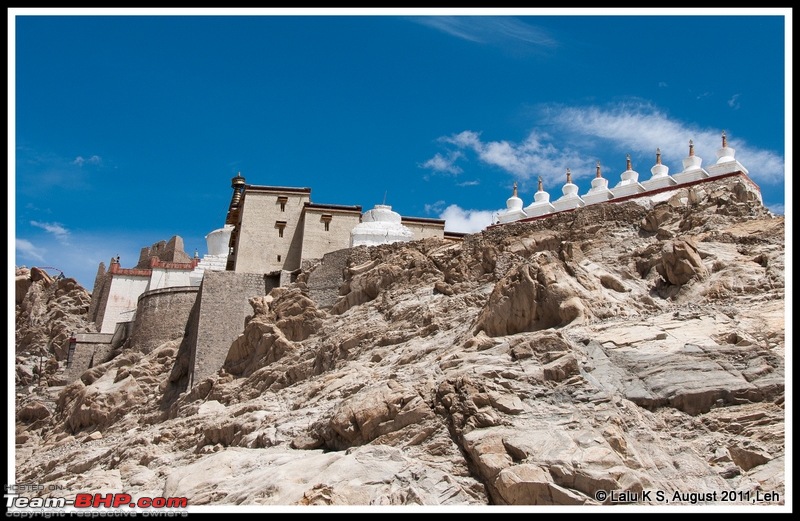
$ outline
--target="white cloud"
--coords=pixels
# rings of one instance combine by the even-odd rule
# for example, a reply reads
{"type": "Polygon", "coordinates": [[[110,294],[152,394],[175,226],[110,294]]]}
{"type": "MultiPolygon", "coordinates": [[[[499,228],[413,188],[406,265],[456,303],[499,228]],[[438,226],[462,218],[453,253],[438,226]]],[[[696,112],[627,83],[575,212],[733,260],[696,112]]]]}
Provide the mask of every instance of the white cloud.
{"type": "MultiPolygon", "coordinates": [[[[634,159],[634,169],[646,173],[655,161],[656,147],[661,149],[663,162],[675,173],[683,168],[682,161],[689,153],[689,140],[693,140],[695,154],[703,159],[705,166],[716,161],[716,151],[722,144],[722,129],[697,128],[672,119],[648,103],[628,102],[609,107],[570,107],[555,105],[540,107],[540,117],[536,124],[549,128],[552,135],[534,128],[523,142],[501,141],[483,141],[481,133],[469,130],[440,138],[441,142],[474,152],[482,163],[498,167],[522,181],[541,175],[547,185],[563,184],[565,168],[571,168],[574,180],[594,176],[596,160],[613,153],[618,155],[618,161],[610,165],[600,161],[607,178],[609,172],[622,172],[625,168],[625,154],[629,152],[634,159]],[[637,159],[646,163],[637,167],[637,159]]],[[[772,151],[750,147],[745,141],[728,133],[728,145],[736,150],[736,158],[750,170],[750,176],[758,183],[777,184],[784,180],[785,168],[783,157],[772,151]]]]}
{"type": "MultiPolygon", "coordinates": [[[[561,127],[571,141],[587,137],[600,139],[607,149],[609,145],[621,153],[628,152],[655,157],[655,148],[662,149],[662,160],[674,171],[680,171],[682,159],[688,155],[688,141],[693,139],[695,154],[704,159],[704,166],[713,163],[716,151],[721,145],[721,130],[695,127],[671,119],[651,105],[644,103],[625,103],[612,108],[588,107],[562,107],[548,110],[547,123],[561,127]]],[[[748,147],[746,142],[728,133],[728,145],[736,149],[736,158],[751,171],[750,175],[758,182],[777,184],[784,180],[785,167],[783,157],[771,151],[748,147]]]]}
{"type": "Polygon", "coordinates": [[[735,110],[739,108],[740,108],[740,102],[739,104],[738,99],[741,95],[737,93],[732,96],[728,101],[728,105],[735,110]]]}
{"type": "Polygon", "coordinates": [[[439,172],[449,173],[455,175],[460,174],[463,170],[454,163],[457,160],[464,155],[458,151],[450,151],[446,157],[439,153],[437,153],[430,159],[418,166],[422,168],[430,169],[439,172]]]}
{"type": "Polygon", "coordinates": [[[542,29],[512,17],[492,16],[424,16],[412,18],[414,21],[443,32],[452,36],[476,43],[489,44],[506,48],[523,46],[527,48],[537,48],[541,47],[552,48],[558,46],[557,42],[542,29]]]}
{"type": "Polygon", "coordinates": [[[424,204],[424,210],[426,214],[432,214],[441,212],[445,205],[445,200],[439,200],[434,203],[430,204],[424,204]]]}
{"type": "MultiPolygon", "coordinates": [[[[485,139],[481,132],[469,130],[438,138],[442,145],[463,153],[462,162],[476,159],[483,164],[496,167],[524,185],[526,181],[542,176],[546,189],[563,185],[565,168],[571,168],[574,181],[594,177],[596,161],[600,161],[604,177],[615,183],[624,168],[626,154],[631,154],[633,168],[645,178],[654,162],[656,149],[660,148],[663,161],[673,174],[682,170],[682,161],[689,153],[689,140],[693,141],[695,154],[703,159],[703,165],[708,166],[716,162],[716,152],[721,146],[722,129],[702,127],[673,119],[649,103],[636,100],[605,106],[566,106],[553,104],[539,106],[536,127],[521,141],[485,139]]],[[[785,178],[785,165],[783,156],[774,151],[751,147],[746,141],[727,131],[728,145],[736,150],[735,156],[750,172],[750,177],[759,184],[780,186],[785,178]]]]}
{"type": "Polygon", "coordinates": [[[480,185],[480,180],[469,180],[471,181],[466,181],[457,183],[457,186],[462,187],[476,186],[480,185]]]}
{"type": "Polygon", "coordinates": [[[439,218],[445,220],[445,229],[448,231],[468,233],[473,233],[481,231],[492,223],[495,216],[500,210],[496,211],[463,209],[457,205],[453,204],[444,209],[439,218]]]}
{"type": "Polygon", "coordinates": [[[85,158],[81,156],[77,156],[71,163],[79,166],[83,166],[85,164],[99,165],[102,161],[101,156],[93,155],[88,158],[85,158]]]}
{"type": "Polygon", "coordinates": [[[470,148],[478,150],[481,148],[482,144],[480,138],[480,133],[467,130],[458,134],[450,136],[445,136],[439,139],[441,141],[453,144],[461,148],[470,148]]]}
{"type": "Polygon", "coordinates": [[[663,81],[659,81],[658,83],[658,87],[664,88],[668,87],[668,85],[667,83],[663,81]]]}
{"type": "MultiPolygon", "coordinates": [[[[455,135],[439,138],[442,142],[475,152],[481,162],[501,168],[521,181],[541,175],[549,183],[561,181],[566,168],[570,167],[575,171],[577,165],[594,163],[592,157],[583,157],[569,146],[558,148],[552,143],[553,139],[548,134],[533,130],[522,143],[516,143],[504,140],[500,141],[482,141],[480,133],[467,130],[455,135]]],[[[575,178],[590,176],[590,171],[577,169],[575,178]]]]}
{"type": "Polygon", "coordinates": [[[15,243],[16,251],[20,254],[22,259],[32,259],[40,262],[44,262],[44,256],[45,250],[37,247],[28,240],[16,238],[15,243]]]}
{"type": "Polygon", "coordinates": [[[59,242],[66,245],[68,242],[70,232],[59,223],[50,223],[34,221],[30,221],[30,225],[43,229],[54,236],[59,242]]]}

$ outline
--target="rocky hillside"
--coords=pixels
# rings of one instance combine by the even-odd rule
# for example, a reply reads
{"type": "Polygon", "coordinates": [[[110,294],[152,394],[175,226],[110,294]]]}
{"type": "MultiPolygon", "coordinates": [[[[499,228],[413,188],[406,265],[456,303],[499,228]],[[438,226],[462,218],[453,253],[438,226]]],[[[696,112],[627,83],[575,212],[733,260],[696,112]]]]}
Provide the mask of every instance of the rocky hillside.
{"type": "MultiPolygon", "coordinates": [[[[598,491],[682,493],[716,491],[719,505],[722,491],[775,492],[784,500],[784,218],[771,215],[738,181],[680,190],[669,199],[647,208],[633,202],[592,206],[530,222],[494,227],[456,244],[435,239],[352,250],[340,298],[331,309],[320,309],[306,289],[307,271],[294,284],[251,299],[255,315],[231,347],[223,369],[184,393],[170,392],[186,368],[176,361],[180,338],[145,354],[129,351],[86,372],[77,383],[50,388],[54,402],[22,388],[23,402],[46,409],[49,414],[32,418],[17,407],[17,481],[63,485],[67,491],[122,492],[137,496],[187,497],[190,505],[592,505],[603,503],[598,491]]],[[[687,495],[669,504],[692,503],[687,495]]]]}
{"type": "Polygon", "coordinates": [[[94,326],[86,320],[91,295],[72,278],[54,278],[41,268],[15,268],[15,336],[16,374],[15,383],[17,388],[33,385],[43,387],[64,384],[59,371],[67,357],[70,335],[77,333],[94,331],[94,326]]]}

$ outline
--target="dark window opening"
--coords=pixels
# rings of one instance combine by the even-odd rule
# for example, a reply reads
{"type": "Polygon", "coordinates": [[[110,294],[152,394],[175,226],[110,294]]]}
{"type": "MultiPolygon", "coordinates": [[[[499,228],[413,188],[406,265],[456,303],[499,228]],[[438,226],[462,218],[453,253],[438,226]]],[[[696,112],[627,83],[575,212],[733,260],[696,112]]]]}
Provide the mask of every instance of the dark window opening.
{"type": "Polygon", "coordinates": [[[277,221],[275,226],[278,230],[278,234],[279,238],[283,238],[284,236],[284,230],[286,225],[286,221],[277,221]]]}
{"type": "Polygon", "coordinates": [[[328,214],[323,214],[321,217],[321,221],[322,221],[324,225],[324,229],[326,232],[330,230],[330,223],[332,219],[332,215],[328,214]]]}

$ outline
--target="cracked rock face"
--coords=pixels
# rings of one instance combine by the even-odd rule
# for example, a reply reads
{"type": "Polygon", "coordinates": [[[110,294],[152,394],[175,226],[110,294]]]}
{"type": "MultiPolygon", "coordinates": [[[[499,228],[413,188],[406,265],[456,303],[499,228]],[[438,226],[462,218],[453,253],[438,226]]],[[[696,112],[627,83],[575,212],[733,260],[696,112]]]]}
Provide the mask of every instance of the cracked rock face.
{"type": "Polygon", "coordinates": [[[253,297],[254,316],[232,344],[222,370],[180,394],[168,392],[172,372],[187,361],[177,359],[180,338],[146,353],[127,352],[84,373],[77,382],[58,382],[58,366],[40,388],[23,381],[28,367],[20,354],[43,332],[33,327],[38,317],[53,315],[43,284],[17,277],[17,356],[16,477],[21,482],[60,485],[70,494],[98,490],[142,496],[186,496],[193,505],[597,505],[596,491],[774,491],[785,497],[784,219],[770,214],[734,181],[719,182],[689,196],[679,190],[670,200],[648,208],[632,202],[592,206],[530,222],[497,226],[455,244],[434,239],[350,250],[338,301],[328,308],[314,301],[304,282],[253,297]]]}

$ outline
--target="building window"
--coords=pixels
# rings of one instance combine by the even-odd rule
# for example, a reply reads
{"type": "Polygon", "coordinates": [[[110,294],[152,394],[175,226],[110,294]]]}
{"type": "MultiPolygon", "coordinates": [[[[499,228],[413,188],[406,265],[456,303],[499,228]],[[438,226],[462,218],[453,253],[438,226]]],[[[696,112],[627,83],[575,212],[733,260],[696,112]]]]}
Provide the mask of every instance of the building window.
{"type": "Polygon", "coordinates": [[[286,221],[276,221],[276,225],[275,226],[278,230],[278,236],[281,238],[285,237],[284,236],[284,230],[286,226],[286,221]]]}
{"type": "Polygon", "coordinates": [[[281,254],[277,255],[277,261],[280,262],[281,260],[281,255],[279,255],[281,254]]]}
{"type": "Polygon", "coordinates": [[[279,196],[277,199],[278,204],[279,203],[281,212],[285,212],[286,203],[288,202],[288,197],[286,196],[279,196]]]}
{"type": "Polygon", "coordinates": [[[330,214],[323,214],[321,217],[321,221],[322,221],[324,225],[324,229],[326,232],[330,230],[330,226],[329,226],[332,219],[332,215],[330,214]]]}

